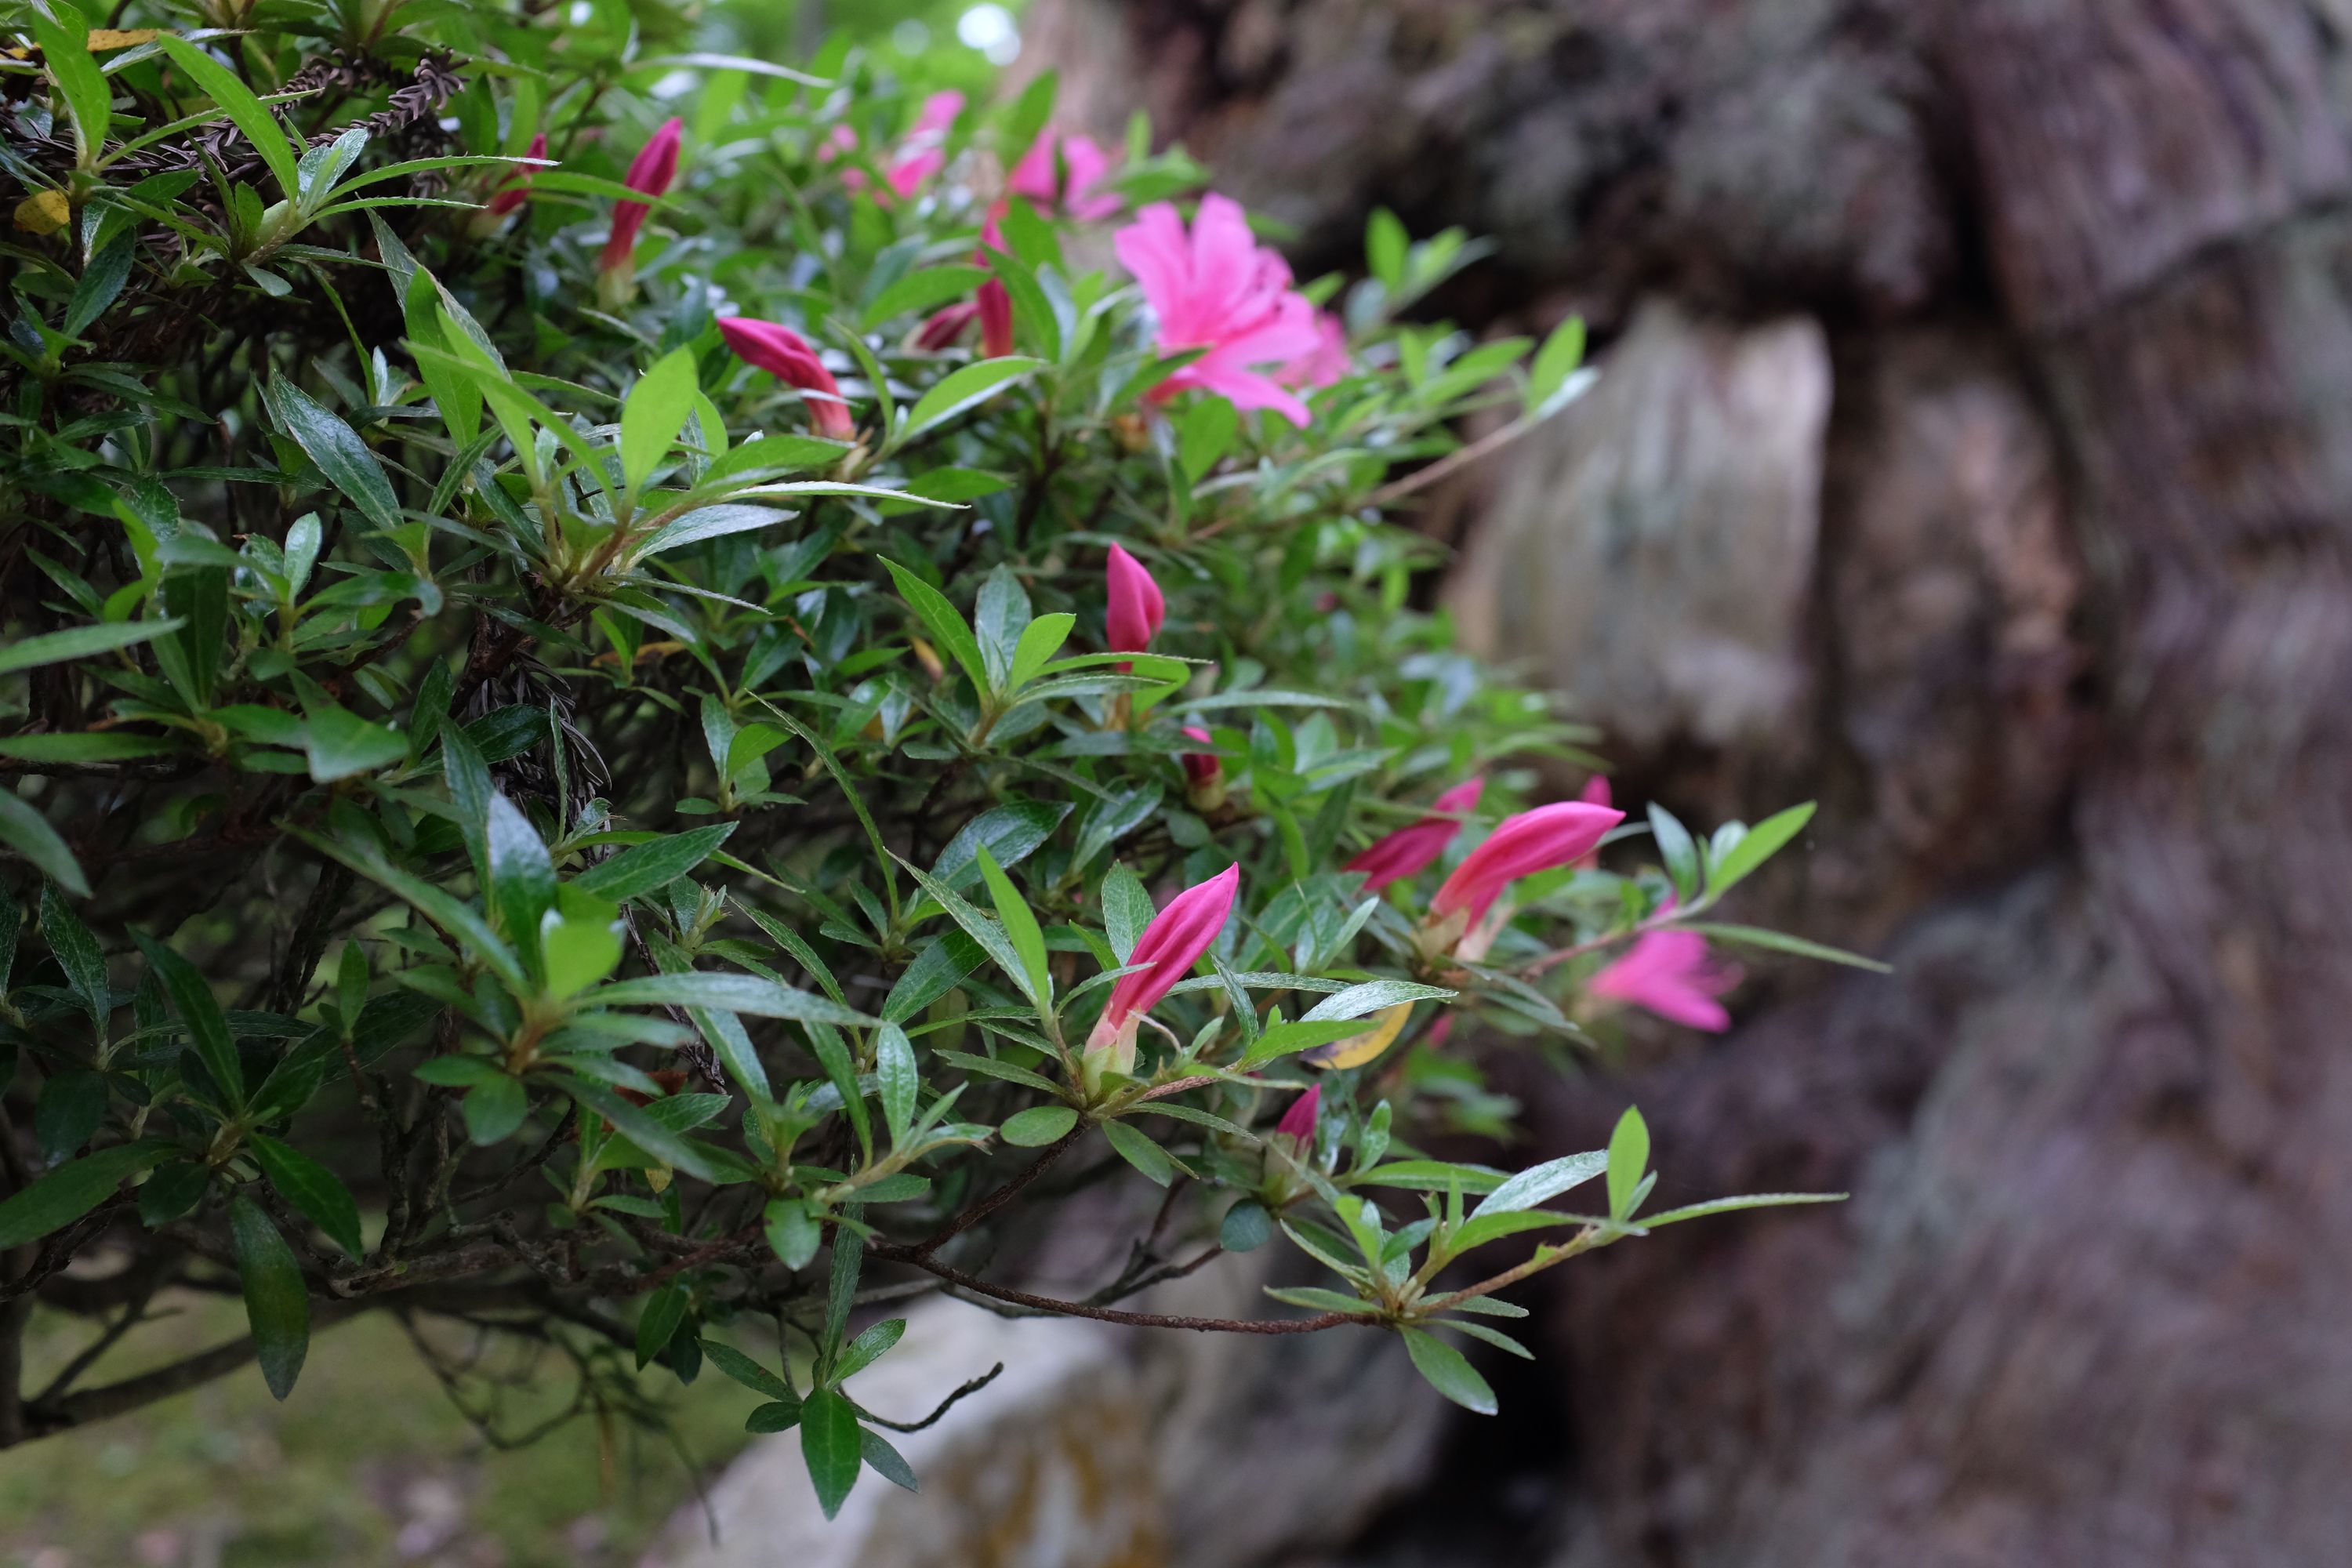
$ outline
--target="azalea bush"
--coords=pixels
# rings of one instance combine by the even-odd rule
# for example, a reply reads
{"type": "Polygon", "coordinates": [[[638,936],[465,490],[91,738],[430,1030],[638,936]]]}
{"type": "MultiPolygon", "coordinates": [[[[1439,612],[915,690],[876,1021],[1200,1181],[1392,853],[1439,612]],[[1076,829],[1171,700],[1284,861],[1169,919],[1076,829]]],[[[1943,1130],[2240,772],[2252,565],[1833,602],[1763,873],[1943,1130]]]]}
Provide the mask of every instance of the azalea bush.
{"type": "Polygon", "coordinates": [[[645,4],[117,6],[104,24],[50,0],[5,7],[12,313],[0,426],[0,740],[1,1445],[70,1429],[226,1373],[295,1389],[315,1331],[360,1311],[396,1312],[470,1416],[512,1440],[474,1335],[526,1345],[603,1418],[658,1422],[654,1376],[732,1378],[766,1394],[754,1430],[795,1428],[828,1510],[866,1468],[915,1485],[854,1382],[905,1329],[876,1305],[935,1289],[1000,1309],[1243,1332],[1392,1331],[1448,1397],[1495,1407],[1463,1341],[1508,1349],[1509,1287],[1569,1258],[1759,1197],[1653,1212],[1646,1131],[1630,1113],[1608,1148],[1516,1170],[1431,1157],[1433,1139],[1508,1131],[1465,1048],[1471,1038],[1580,1041],[1638,1011],[1722,1029],[1726,943],[1812,949],[1711,918],[1719,900],[1805,826],[1807,807],[1708,832],[1541,787],[1592,763],[1550,701],[1478,667],[1407,595],[1433,551],[1387,513],[1465,456],[1456,429],[1482,411],[1507,439],[1575,395],[1582,334],[1482,342],[1412,312],[1477,247],[1374,222],[1362,276],[1305,284],[1181,153],[1100,143],[1056,124],[1051,79],[991,105],[890,77],[845,42],[794,68],[718,53],[686,15],[645,4]],[[1045,1298],[992,1269],[998,1246],[1101,1179],[1171,1194],[1125,1269],[1080,1299],[1045,1298]],[[1130,1300],[1160,1280],[1268,1244],[1302,1250],[1328,1277],[1233,1321],[1162,1316],[1130,1300]],[[169,1290],[240,1292],[251,1337],[126,1376],[110,1370],[169,1290]],[[34,1303],[85,1321],[88,1351],[35,1379],[12,1352],[34,1303]]]}

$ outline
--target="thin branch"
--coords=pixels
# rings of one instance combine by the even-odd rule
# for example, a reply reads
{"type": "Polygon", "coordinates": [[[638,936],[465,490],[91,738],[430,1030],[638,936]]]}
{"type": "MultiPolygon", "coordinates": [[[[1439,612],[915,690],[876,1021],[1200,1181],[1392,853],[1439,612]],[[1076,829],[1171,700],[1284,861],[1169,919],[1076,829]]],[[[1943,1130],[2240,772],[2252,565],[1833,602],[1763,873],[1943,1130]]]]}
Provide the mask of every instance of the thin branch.
{"type": "Polygon", "coordinates": [[[1005,1371],[1004,1363],[999,1362],[988,1372],[966,1382],[946,1396],[929,1415],[919,1421],[911,1423],[896,1422],[875,1415],[869,1410],[859,1407],[866,1419],[874,1425],[902,1433],[920,1432],[942,1419],[955,1405],[989,1385],[1005,1371]]]}
{"type": "Polygon", "coordinates": [[[1298,1320],[1253,1321],[1130,1312],[1049,1298],[992,1284],[912,1249],[887,1243],[868,1242],[868,1255],[880,1260],[907,1263],[931,1274],[963,1291],[1052,1315],[1081,1318],[1128,1326],[1272,1336],[1313,1332],[1349,1324],[1366,1324],[1375,1321],[1371,1314],[1331,1311],[1298,1320]]]}
{"type": "Polygon", "coordinates": [[[1034,1181],[1087,1131],[1089,1124],[1082,1120],[1062,1137],[1045,1148],[1032,1163],[981,1201],[919,1243],[913,1249],[917,1258],[927,1258],[943,1245],[998,1210],[1034,1181]]]}

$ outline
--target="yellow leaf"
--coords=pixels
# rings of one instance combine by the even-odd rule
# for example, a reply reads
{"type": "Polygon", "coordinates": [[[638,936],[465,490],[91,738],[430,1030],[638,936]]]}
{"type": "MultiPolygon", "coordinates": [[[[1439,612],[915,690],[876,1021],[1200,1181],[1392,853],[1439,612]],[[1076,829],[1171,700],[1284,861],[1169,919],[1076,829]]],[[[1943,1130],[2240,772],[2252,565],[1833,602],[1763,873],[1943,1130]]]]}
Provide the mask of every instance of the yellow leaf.
{"type": "Polygon", "coordinates": [[[1309,1055],[1307,1059],[1318,1067],[1333,1069],[1350,1068],[1369,1062],[1387,1049],[1395,1040],[1411,1015],[1412,1004],[1400,1003],[1381,1011],[1378,1026],[1366,1033],[1342,1040],[1309,1055]]]}
{"type": "Polygon", "coordinates": [[[151,42],[162,36],[162,29],[128,29],[95,28],[89,31],[88,47],[93,52],[102,50],[130,47],[151,42]]]}
{"type": "Polygon", "coordinates": [[[14,215],[16,227],[37,235],[51,234],[63,227],[70,220],[71,209],[68,197],[62,190],[53,188],[38,192],[16,205],[14,215]]]}

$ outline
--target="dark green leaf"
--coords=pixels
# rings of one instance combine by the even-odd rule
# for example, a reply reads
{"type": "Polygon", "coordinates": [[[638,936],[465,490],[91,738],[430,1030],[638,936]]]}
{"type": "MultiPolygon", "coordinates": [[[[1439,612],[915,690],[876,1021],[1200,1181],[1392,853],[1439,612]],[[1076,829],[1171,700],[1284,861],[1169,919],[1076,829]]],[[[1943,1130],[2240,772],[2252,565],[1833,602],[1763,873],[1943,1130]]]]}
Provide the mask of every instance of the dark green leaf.
{"type": "Polygon", "coordinates": [[[296,1255],[266,1215],[251,1199],[240,1195],[230,1201],[228,1215],[232,1241],[260,1369],[273,1396],[283,1402],[289,1394],[307,1356],[310,1327],[307,1289],[296,1255]]]}
{"type": "Polygon", "coordinates": [[[1492,1415],[1498,1406],[1491,1388],[1459,1352],[1423,1331],[1407,1328],[1401,1331],[1415,1369],[1446,1398],[1477,1414],[1492,1415]]]}
{"type": "Polygon", "coordinates": [[[673,1283],[660,1287],[648,1295],[637,1321],[635,1344],[635,1363],[641,1370],[659,1356],[686,1316],[691,1295],[684,1286],[673,1283]]]}
{"type": "Polygon", "coordinates": [[[243,1103],[244,1087],[241,1066],[226,1019],[205,978],[192,964],[161,943],[134,930],[131,934],[157,974],[190,1036],[190,1043],[207,1074],[234,1110],[243,1103]]]}
{"type": "Polygon", "coordinates": [[[843,1395],[830,1388],[814,1389],[800,1408],[803,1457],[824,1516],[833,1519],[855,1485],[861,1462],[863,1435],[854,1409],[843,1395]]]}
{"type": "Polygon", "coordinates": [[[1020,1147],[1041,1147],[1056,1142],[1071,1131],[1077,1121],[1077,1110],[1068,1106],[1055,1105],[1032,1108],[1017,1113],[1004,1121],[998,1131],[1006,1143],[1020,1147]]]}
{"type": "Polygon", "coordinates": [[[360,1218],[355,1201],[341,1181],[316,1160],[260,1133],[248,1134],[247,1144],[271,1186],[293,1207],[313,1222],[350,1257],[362,1257],[360,1218]]]}
{"type": "Polygon", "coordinates": [[[394,530],[402,523],[397,497],[381,463],[351,426],[289,380],[274,375],[264,389],[272,412],[280,426],[298,443],[331,483],[379,528],[394,530]]]}

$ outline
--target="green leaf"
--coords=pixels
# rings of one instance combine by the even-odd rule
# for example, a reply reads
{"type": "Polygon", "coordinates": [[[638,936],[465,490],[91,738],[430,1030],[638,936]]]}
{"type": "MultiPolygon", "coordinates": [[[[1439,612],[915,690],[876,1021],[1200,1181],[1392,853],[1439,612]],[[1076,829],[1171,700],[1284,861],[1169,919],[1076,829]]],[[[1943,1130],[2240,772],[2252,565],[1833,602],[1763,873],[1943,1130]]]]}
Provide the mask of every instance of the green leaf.
{"type": "Polygon", "coordinates": [[[1531,414],[1543,412],[1583,361],[1587,339],[1586,324],[1581,317],[1570,316],[1560,322],[1545,341],[1531,364],[1525,405],[1531,414]]]}
{"type": "Polygon", "coordinates": [[[349,1256],[356,1259],[364,1255],[357,1205],[343,1183],[318,1161],[260,1133],[251,1133],[246,1143],[270,1185],[298,1211],[311,1220],[349,1256]]]}
{"type": "Polygon", "coordinates": [[[919,1483],[911,1468],[895,1447],[871,1428],[861,1428],[861,1452],[865,1464],[891,1483],[911,1493],[919,1492],[919,1483]]]}
{"type": "Polygon", "coordinates": [[[541,922],[554,902],[557,884],[551,855],[529,818],[500,792],[490,797],[486,823],[488,860],[491,879],[491,898],[506,938],[529,959],[538,952],[541,922]]]}
{"type": "Polygon", "coordinates": [[[1811,1194],[1778,1193],[1726,1197],[1687,1205],[1651,1216],[1643,1221],[1643,1229],[1654,1230],[1664,1226],[1720,1214],[1757,1208],[1828,1204],[1846,1201],[1850,1194],[1843,1193],[1811,1194]]]}
{"type": "Polygon", "coordinates": [[[1397,979],[1381,979],[1352,985],[1320,1001],[1303,1016],[1302,1022],[1359,1019],[1398,1005],[1426,1001],[1449,1000],[1458,994],[1454,991],[1397,979]]]}
{"type": "Polygon", "coordinates": [[[976,858],[1006,934],[1024,967],[1028,992],[1042,1012],[1050,1005],[1054,991],[1043,934],[1032,910],[983,845],[975,849],[976,858]]]}
{"type": "Polygon", "coordinates": [[[906,1319],[898,1318],[877,1321],[861,1332],[845,1346],[832,1373],[833,1381],[837,1385],[870,1365],[897,1343],[903,1335],[908,1325],[906,1319]]]}
{"type": "Polygon", "coordinates": [[[126,284],[135,258],[138,237],[136,225],[123,226],[93,256],[79,279],[64,321],[64,330],[68,335],[79,336],[113,303],[126,284]]]}
{"type": "Polygon", "coordinates": [[[1077,1121],[1077,1110],[1066,1105],[1034,1107],[1019,1112],[1005,1121],[999,1129],[1000,1135],[1006,1143],[1018,1147],[1041,1147],[1055,1142],[1068,1133],[1077,1121]]]}
{"type": "Polygon", "coordinates": [[[805,1268],[814,1258],[823,1239],[823,1229],[804,1201],[798,1199],[772,1199],[765,1210],[765,1236],[780,1261],[795,1271],[805,1268]]]}
{"type": "Polygon", "coordinates": [[[691,972],[625,980],[598,989],[587,999],[599,1006],[656,1005],[708,1008],[722,1012],[842,1026],[865,1026],[877,1022],[866,1015],[827,999],[751,975],[729,973],[691,972]]]}
{"type": "Polygon", "coordinates": [[[1403,287],[1410,237],[1401,219],[1385,206],[1374,209],[1367,226],[1366,247],[1368,268],[1371,274],[1392,296],[1403,287]]]}
{"type": "Polygon", "coordinates": [[[228,1215],[232,1243],[261,1372],[273,1396],[281,1402],[289,1395],[307,1355],[310,1328],[307,1289],[296,1255],[261,1208],[247,1197],[240,1195],[230,1201],[228,1215]]]}
{"type": "Polygon", "coordinates": [[[801,1407],[802,1454],[824,1515],[829,1520],[835,1517],[857,1479],[863,1448],[862,1432],[854,1409],[846,1398],[832,1388],[814,1390],[801,1407]]]}
{"type": "Polygon", "coordinates": [[[518,1131],[529,1113],[528,1096],[520,1080],[502,1073],[494,1073],[479,1080],[465,1096],[459,1106],[470,1140],[478,1146],[490,1147],[505,1141],[518,1131]]]}
{"type": "Polygon", "coordinates": [[[941,594],[912,572],[884,556],[881,561],[891,574],[900,595],[937,641],[957,662],[972,682],[975,692],[987,693],[992,689],[985,663],[977,640],[961,612],[941,594]]]}
{"type": "Polygon", "coordinates": [[[1606,1152],[1591,1152],[1552,1160],[1514,1175],[1493,1191],[1472,1213],[1475,1215],[1531,1209],[1608,1171],[1611,1155],[1606,1152]]]}
{"type": "Polygon", "coordinates": [[[745,1387],[767,1395],[775,1401],[798,1405],[799,1394],[782,1376],[770,1371],[752,1358],[721,1341],[706,1338],[700,1342],[704,1356],[725,1375],[745,1387]]]}
{"type": "Polygon", "coordinates": [[[1767,929],[1741,925],[1709,922],[1685,922],[1682,928],[1718,940],[1762,948],[1881,973],[1894,973],[1891,965],[1851,952],[1767,929]]]}
{"type": "Polygon", "coordinates": [[[621,962],[622,951],[617,906],[580,889],[574,883],[559,887],[556,911],[542,918],[540,938],[547,995],[561,999],[569,998],[609,976],[621,962]]]}
{"type": "Polygon", "coordinates": [[[690,348],[681,347],[664,356],[638,380],[628,395],[622,415],[621,452],[625,479],[632,492],[642,488],[662,461],[683,427],[699,391],[694,355],[690,348]]]}
{"type": "Polygon", "coordinates": [[[401,526],[400,508],[390,480],[377,458],[351,426],[289,380],[274,374],[263,390],[276,421],[302,448],[331,483],[379,528],[392,530],[401,526]]]}
{"type": "Polygon", "coordinates": [[[1696,894],[1700,872],[1699,853],[1692,836],[1679,819],[1654,802],[1648,806],[1648,818],[1666,870],[1682,900],[1687,902],[1696,894]]]}
{"type": "Polygon", "coordinates": [[[74,129],[80,168],[93,169],[110,128],[110,89],[89,47],[89,29],[84,14],[65,0],[48,0],[47,8],[33,6],[27,17],[42,53],[42,62],[65,101],[74,129]]]}
{"type": "Polygon", "coordinates": [[[1172,1158],[1147,1135],[1124,1121],[1109,1121],[1102,1124],[1104,1132],[1117,1153],[1155,1184],[1164,1187],[1169,1185],[1177,1173],[1172,1158]]]}
{"type": "Polygon", "coordinates": [[[691,1297],[686,1287],[673,1282],[657,1289],[649,1295],[640,1313],[635,1331],[635,1350],[636,1366],[641,1370],[659,1357],[684,1320],[691,1297]]]}
{"type": "Polygon", "coordinates": [[[1219,1239],[1221,1247],[1228,1253],[1246,1253],[1264,1246],[1272,1235],[1272,1222],[1266,1208],[1255,1199],[1245,1198],[1231,1205],[1221,1222],[1219,1239]]]}
{"type": "Polygon", "coordinates": [[[1606,1171],[1612,1218],[1622,1221],[1630,1215],[1636,1193],[1648,1166],[1651,1136],[1638,1108],[1627,1107],[1612,1132],[1606,1156],[1606,1171]]]}
{"type": "Polygon", "coordinates": [[[1197,486],[1230,448],[1239,430],[1239,414],[1231,402],[1221,396],[1210,395],[1198,399],[1187,413],[1182,423],[1180,440],[1180,464],[1189,483],[1197,486]]]}
{"type": "Polygon", "coordinates": [[[297,155],[274,117],[245,84],[199,47],[167,32],[154,41],[228,117],[260,155],[276,178],[283,195],[290,202],[298,196],[299,184],[297,155]]]}
{"type": "Polygon", "coordinates": [[[0,645],[0,676],[57,662],[76,661],[149,640],[181,628],[186,623],[179,618],[152,621],[103,623],[68,628],[0,645]]]}
{"type": "Polygon", "coordinates": [[[775,1434],[791,1430],[799,1425],[802,1410],[801,1402],[796,1397],[790,1402],[777,1401],[759,1405],[746,1416],[744,1430],[755,1434],[775,1434]]]}
{"type": "Polygon", "coordinates": [[[1355,1037],[1364,1032],[1360,1022],[1351,1020],[1303,1020],[1273,1024],[1264,1030],[1237,1064],[1240,1070],[1247,1071],[1274,1059],[1355,1037]]]}
{"type": "Polygon", "coordinates": [[[1804,829],[1815,814],[1816,804],[1809,802],[1781,811],[1748,830],[1743,837],[1710,868],[1709,893],[1718,898],[1757,869],[1804,829]]]}
{"type": "MultiPolygon", "coordinates": [[[[980,911],[942,881],[899,859],[925,891],[950,915],[1013,983],[1025,990],[1030,984],[1028,967],[1018,949],[1001,924],[980,911]]],[[[1045,1006],[1044,996],[1031,994],[1028,998],[1034,1006],[1045,1006]]]]}
{"type": "Polygon", "coordinates": [[[156,973],[190,1035],[191,1047],[232,1110],[242,1106],[245,1085],[238,1057],[224,1014],[205,978],[190,963],[164,945],[134,930],[131,934],[156,973]]]}
{"type": "Polygon", "coordinates": [[[1016,691],[1028,684],[1062,647],[1075,626],[1076,616],[1059,612],[1034,617],[1022,632],[1014,650],[1006,686],[1007,691],[1016,691]]]}
{"type": "Polygon", "coordinates": [[[1122,964],[1129,961],[1139,938],[1157,911],[1139,879],[1121,861],[1115,861],[1104,877],[1099,894],[1106,931],[1113,952],[1122,964]]]}
{"type": "Polygon", "coordinates": [[[977,851],[984,847],[1003,869],[1020,863],[1047,840],[1072,810],[1068,803],[1022,800],[993,806],[968,822],[940,853],[930,874],[950,887],[960,889],[979,877],[977,851]]]}
{"type": "Polygon", "coordinates": [[[902,446],[983,402],[1045,365],[1045,361],[1031,358],[1005,356],[968,364],[946,376],[919,398],[897,440],[902,446]]]}
{"type": "Polygon", "coordinates": [[[1459,1352],[1424,1331],[1408,1328],[1401,1331],[1414,1367],[1435,1389],[1448,1399],[1477,1414],[1491,1415],[1499,1408],[1491,1388],[1459,1352]]]}
{"type": "Polygon", "coordinates": [[[93,934],[58,894],[55,884],[45,884],[40,896],[39,922],[42,934],[91,1023],[94,1041],[104,1043],[112,1000],[106,959],[93,934]]]}
{"type": "Polygon", "coordinates": [[[174,748],[168,741],[116,731],[35,734],[0,740],[0,755],[37,763],[77,763],[131,760],[172,753],[174,748]]]}
{"type": "Polygon", "coordinates": [[[916,1109],[919,1083],[912,1047],[904,1030],[897,1023],[886,1023],[875,1034],[876,1071],[884,1117],[893,1149],[903,1147],[916,1109]]]}
{"type": "Polygon", "coordinates": [[[958,264],[932,267],[908,273],[884,289],[865,310],[861,323],[869,331],[898,316],[918,312],[926,313],[971,294],[992,275],[986,268],[958,264]]]}
{"type": "Polygon", "coordinates": [[[123,1180],[156,1166],[178,1152],[175,1144],[164,1139],[148,1139],[102,1150],[68,1163],[38,1178],[0,1204],[0,1253],[37,1241],[81,1217],[111,1195],[123,1180]]]}
{"type": "Polygon", "coordinates": [[[394,729],[370,721],[339,704],[326,703],[308,710],[303,725],[304,749],[312,780],[318,783],[331,783],[401,763],[407,757],[407,739],[394,729]]]}

